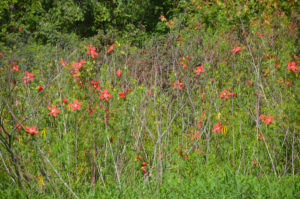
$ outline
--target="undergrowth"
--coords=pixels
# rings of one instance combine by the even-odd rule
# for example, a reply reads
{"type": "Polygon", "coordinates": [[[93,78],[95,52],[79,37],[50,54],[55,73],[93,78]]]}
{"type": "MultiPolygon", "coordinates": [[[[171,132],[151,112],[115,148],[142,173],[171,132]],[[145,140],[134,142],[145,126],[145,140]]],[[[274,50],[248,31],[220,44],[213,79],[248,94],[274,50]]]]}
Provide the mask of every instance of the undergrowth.
{"type": "MultiPolygon", "coordinates": [[[[297,15],[285,13],[270,3],[262,4],[265,9],[248,4],[243,9],[235,4],[181,1],[177,7],[185,10],[170,20],[160,16],[160,28],[169,30],[168,34],[158,34],[141,41],[142,45],[133,45],[132,40],[121,37],[104,46],[102,34],[81,40],[71,35],[54,43],[18,42],[1,46],[0,63],[0,197],[5,198],[299,198],[299,96],[300,90],[299,71],[297,15]],[[225,12],[230,4],[237,13],[225,12]]],[[[21,30],[15,39],[21,39],[23,34],[21,30]]]]}

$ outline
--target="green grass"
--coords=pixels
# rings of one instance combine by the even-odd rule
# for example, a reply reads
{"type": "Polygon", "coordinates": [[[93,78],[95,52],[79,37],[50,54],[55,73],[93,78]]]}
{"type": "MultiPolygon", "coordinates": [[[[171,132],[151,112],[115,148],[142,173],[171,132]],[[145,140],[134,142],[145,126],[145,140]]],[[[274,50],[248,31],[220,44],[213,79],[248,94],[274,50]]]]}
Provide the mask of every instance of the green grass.
{"type": "MultiPolygon", "coordinates": [[[[232,171],[228,171],[228,172],[218,173],[209,173],[205,172],[193,177],[179,177],[175,174],[170,173],[164,176],[163,184],[160,185],[154,181],[145,184],[142,180],[134,186],[129,184],[122,184],[121,187],[114,185],[109,185],[105,187],[98,182],[93,189],[88,185],[82,185],[76,188],[75,190],[79,197],[88,199],[107,198],[171,198],[185,198],[189,199],[206,198],[218,199],[223,198],[225,199],[232,198],[240,199],[257,198],[291,199],[300,197],[300,176],[288,176],[278,179],[272,176],[259,176],[236,174],[232,171]]],[[[58,195],[54,193],[41,193],[33,192],[29,189],[22,190],[12,184],[9,184],[1,188],[0,194],[0,198],[28,198],[32,199],[43,198],[61,198],[72,197],[65,192],[62,192],[62,195],[58,195]]]]}
{"type": "MultiPolygon", "coordinates": [[[[22,26],[19,31],[17,22],[13,20],[15,28],[0,28],[6,36],[0,46],[0,197],[7,198],[92,198],[299,198],[300,147],[299,132],[300,113],[299,108],[300,94],[298,29],[295,24],[299,21],[299,16],[293,12],[295,3],[288,5],[276,0],[261,3],[236,1],[232,0],[213,4],[206,1],[180,1],[172,13],[178,13],[175,17],[166,19],[161,15],[158,29],[162,30],[152,35],[142,31],[143,27],[136,32],[114,37],[117,32],[109,32],[103,37],[104,31],[88,38],[80,38],[75,32],[66,34],[58,40],[50,35],[58,31],[52,29],[42,39],[39,32],[30,33],[29,28],[38,31],[44,28],[22,26]],[[99,53],[93,57],[87,53],[92,46],[99,53]],[[135,38],[128,39],[129,35],[141,35],[135,38]],[[30,42],[37,38],[44,42],[30,42]],[[32,75],[31,79],[25,81],[28,74],[32,75]],[[194,71],[203,65],[203,70],[194,71]],[[51,41],[46,39],[51,36],[51,41]]],[[[6,0],[7,10],[11,7],[6,0]]]]}

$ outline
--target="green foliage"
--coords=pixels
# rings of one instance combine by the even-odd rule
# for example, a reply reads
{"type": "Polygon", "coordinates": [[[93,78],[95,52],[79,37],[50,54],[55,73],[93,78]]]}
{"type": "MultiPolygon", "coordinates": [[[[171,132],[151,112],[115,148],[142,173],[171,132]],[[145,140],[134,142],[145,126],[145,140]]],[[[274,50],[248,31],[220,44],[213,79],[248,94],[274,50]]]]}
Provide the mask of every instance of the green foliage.
{"type": "MultiPolygon", "coordinates": [[[[64,34],[75,34],[81,37],[89,37],[98,34],[103,35],[111,34],[115,37],[123,34],[124,38],[140,36],[147,32],[151,32],[156,31],[156,25],[159,21],[160,14],[167,14],[173,5],[173,1],[145,1],[137,0],[131,1],[121,0],[113,1],[109,0],[101,1],[92,1],[88,0],[82,1],[71,0],[63,1],[51,1],[47,0],[39,1],[34,0],[26,1],[21,1],[17,0],[11,1],[1,1],[0,11],[1,31],[1,41],[7,43],[16,43],[18,38],[26,41],[30,38],[37,40],[43,43],[48,42],[53,43],[57,43],[64,34]],[[20,32],[19,27],[23,29],[20,32]]],[[[161,31],[166,32],[166,30],[159,29],[161,31]]]]}
{"type": "MultiPolygon", "coordinates": [[[[135,186],[130,185],[120,188],[113,185],[104,188],[101,184],[97,184],[93,190],[92,190],[85,186],[81,186],[80,190],[82,194],[79,195],[80,198],[159,198],[222,198],[288,198],[298,198],[300,195],[299,188],[299,176],[295,177],[287,176],[279,180],[269,176],[259,178],[251,176],[235,175],[233,171],[227,170],[227,173],[208,174],[207,172],[203,171],[197,176],[190,178],[179,178],[173,174],[168,174],[165,176],[166,180],[164,184],[160,186],[158,191],[152,192],[156,185],[155,183],[147,187],[142,182],[138,182],[135,186]]],[[[0,191],[1,198],[34,198],[58,198],[62,196],[53,193],[45,194],[30,192],[25,192],[14,186],[8,186],[0,191]]]]}
{"type": "Polygon", "coordinates": [[[80,198],[293,198],[299,197],[299,125],[300,117],[298,108],[299,96],[299,72],[287,68],[293,62],[299,67],[297,30],[296,0],[288,4],[274,0],[260,3],[255,1],[128,1],[122,0],[106,1],[23,1],[1,1],[0,14],[1,28],[0,75],[0,197],[31,198],[72,198],[76,195],[80,198]],[[35,126],[38,134],[29,133],[28,128],[35,126]],[[26,73],[35,75],[26,82],[26,73]],[[92,57],[92,46],[98,54],[92,57]],[[201,64],[205,71],[199,72],[201,64]],[[56,116],[51,112],[59,110],[56,116]]]}

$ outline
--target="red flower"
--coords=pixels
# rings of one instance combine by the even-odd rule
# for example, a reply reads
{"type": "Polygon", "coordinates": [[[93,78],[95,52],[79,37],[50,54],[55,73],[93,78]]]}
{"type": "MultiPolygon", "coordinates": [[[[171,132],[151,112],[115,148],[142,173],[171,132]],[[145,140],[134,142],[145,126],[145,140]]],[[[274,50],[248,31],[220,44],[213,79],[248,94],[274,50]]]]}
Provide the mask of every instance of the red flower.
{"type": "Polygon", "coordinates": [[[137,158],[140,162],[142,160],[140,156],[138,155],[137,154],[137,158]]]}
{"type": "Polygon", "coordinates": [[[121,91],[119,94],[119,95],[121,98],[125,98],[126,96],[132,89],[126,89],[126,91],[122,93],[121,91]]]}
{"type": "Polygon", "coordinates": [[[116,73],[117,76],[120,77],[122,72],[120,71],[122,70],[117,70],[116,73]]]}
{"type": "Polygon", "coordinates": [[[97,84],[99,84],[99,80],[95,81],[94,83],[93,79],[90,83],[94,88],[94,93],[96,90],[100,90],[100,85],[97,84]]]}
{"type": "Polygon", "coordinates": [[[172,84],[174,88],[173,87],[174,91],[176,89],[182,90],[182,87],[180,87],[184,84],[182,83],[178,80],[177,79],[176,83],[172,83],[172,84]]]}
{"type": "Polygon", "coordinates": [[[113,51],[113,49],[116,44],[117,43],[115,43],[111,45],[107,51],[108,54],[110,52],[113,51]]]}
{"type": "MultiPolygon", "coordinates": [[[[200,135],[200,131],[196,131],[192,129],[191,131],[190,129],[191,134],[187,134],[188,137],[192,136],[192,140],[202,137],[200,135]]],[[[199,128],[199,125],[198,126],[199,128]]],[[[201,128],[201,125],[200,126],[201,128]]]]}
{"type": "Polygon", "coordinates": [[[18,28],[20,32],[22,31],[22,27],[20,27],[18,28]]]}
{"type": "Polygon", "coordinates": [[[79,61],[81,62],[76,62],[72,64],[72,67],[75,67],[75,69],[78,69],[82,67],[86,62],[87,61],[81,60],[79,61]]]}
{"type": "Polygon", "coordinates": [[[68,66],[67,66],[65,61],[62,59],[61,58],[61,62],[60,62],[62,66],[66,68],[67,70],[68,68],[68,66]]]}
{"type": "Polygon", "coordinates": [[[273,116],[267,115],[269,116],[260,115],[259,118],[261,120],[267,125],[271,124],[269,123],[272,122],[274,121],[273,116]]]}
{"type": "Polygon", "coordinates": [[[51,111],[47,114],[50,115],[51,113],[53,117],[57,117],[57,114],[61,112],[60,111],[59,109],[56,109],[56,105],[52,105],[52,107],[48,106],[46,107],[51,111]]]}
{"type": "Polygon", "coordinates": [[[228,99],[229,95],[232,95],[232,93],[228,91],[227,91],[225,88],[223,92],[220,92],[220,98],[224,98],[223,97],[227,99],[228,99]]]}
{"type": "Polygon", "coordinates": [[[43,90],[43,87],[40,85],[38,88],[38,90],[39,92],[43,90]]]}
{"type": "Polygon", "coordinates": [[[188,67],[187,62],[192,58],[190,58],[186,56],[185,57],[180,59],[179,64],[182,64],[183,62],[184,68],[187,68],[188,67]]]}
{"type": "Polygon", "coordinates": [[[8,67],[12,68],[11,69],[11,72],[18,71],[16,72],[20,72],[19,67],[18,65],[15,65],[14,61],[12,64],[14,65],[8,67]]]}
{"type": "Polygon", "coordinates": [[[125,94],[121,92],[120,91],[119,95],[121,98],[125,98],[126,96],[126,94],[125,94]]]}
{"type": "Polygon", "coordinates": [[[95,108],[92,109],[92,107],[90,107],[86,110],[88,111],[88,115],[92,115],[93,112],[95,112],[95,108]]]}
{"type": "Polygon", "coordinates": [[[148,94],[152,95],[154,93],[150,90],[146,91],[148,92],[148,94]]]}
{"type": "Polygon", "coordinates": [[[142,166],[147,166],[146,162],[142,162],[142,166]]]}
{"type": "Polygon", "coordinates": [[[35,74],[33,73],[30,74],[28,71],[25,71],[24,82],[25,83],[27,83],[29,81],[33,81],[33,78],[35,74]]]}
{"type": "Polygon", "coordinates": [[[17,106],[21,105],[20,101],[16,98],[16,106],[17,106]]]}
{"type": "Polygon", "coordinates": [[[198,126],[197,126],[199,130],[201,127],[201,125],[203,121],[202,120],[198,120],[200,121],[197,121],[198,126]]]}
{"type": "Polygon", "coordinates": [[[273,116],[267,115],[269,116],[266,116],[264,123],[267,125],[269,125],[269,123],[274,121],[273,116]]]}
{"type": "Polygon", "coordinates": [[[107,92],[109,92],[108,89],[103,90],[105,91],[101,91],[101,95],[98,97],[101,99],[106,99],[108,102],[110,97],[111,99],[112,97],[112,95],[107,92]]]}
{"type": "Polygon", "coordinates": [[[74,103],[69,103],[69,105],[67,106],[71,107],[71,111],[74,111],[75,109],[80,110],[80,105],[84,102],[78,102],[77,98],[76,100],[75,98],[74,103]]]}
{"type": "Polygon", "coordinates": [[[131,87],[130,89],[126,89],[125,94],[128,94],[132,89],[131,87]]]}
{"type": "Polygon", "coordinates": [[[141,168],[141,171],[142,169],[144,176],[147,172],[147,170],[145,168],[141,168]]]}
{"type": "Polygon", "coordinates": [[[255,160],[253,160],[253,164],[256,165],[257,163],[257,161],[255,160]]]}
{"type": "Polygon", "coordinates": [[[272,73],[274,70],[275,69],[271,70],[269,69],[271,68],[267,68],[265,71],[265,74],[264,72],[263,76],[267,76],[268,73],[272,73]]]}
{"type": "Polygon", "coordinates": [[[105,120],[109,120],[109,118],[112,113],[112,111],[111,113],[107,107],[105,110],[104,117],[105,115],[105,120]]]}
{"type": "Polygon", "coordinates": [[[197,67],[197,68],[193,73],[197,74],[195,75],[201,75],[199,74],[205,72],[205,70],[203,68],[203,63],[202,65],[197,67]]]}
{"type": "Polygon", "coordinates": [[[296,27],[296,23],[289,25],[286,26],[288,27],[290,31],[294,30],[292,29],[296,27]]]}
{"type": "Polygon", "coordinates": [[[94,56],[99,54],[96,52],[96,48],[93,46],[92,48],[89,44],[88,49],[90,50],[86,53],[89,54],[90,54],[93,59],[96,57],[94,56]]]}
{"type": "Polygon", "coordinates": [[[22,127],[18,121],[15,127],[16,129],[16,131],[19,131],[22,127]]]}
{"type": "Polygon", "coordinates": [[[257,32],[256,33],[260,38],[264,39],[264,36],[257,32]]]}
{"type": "Polygon", "coordinates": [[[288,66],[287,69],[290,70],[294,71],[295,72],[300,68],[298,67],[297,67],[295,62],[292,62],[292,64],[289,60],[288,62],[288,66]]]}
{"type": "Polygon", "coordinates": [[[211,81],[214,82],[215,80],[215,78],[211,78],[211,81]]]}
{"type": "Polygon", "coordinates": [[[30,126],[25,126],[25,131],[29,133],[36,134],[40,132],[38,131],[36,131],[36,126],[28,127],[30,126]]]}
{"type": "Polygon", "coordinates": [[[68,101],[68,99],[64,98],[63,99],[63,103],[67,103],[68,101]]]}
{"type": "Polygon", "coordinates": [[[203,92],[201,96],[201,97],[203,100],[205,96],[205,92],[203,92]]]}
{"type": "Polygon", "coordinates": [[[240,51],[241,51],[241,47],[238,46],[233,49],[232,50],[233,53],[235,54],[240,51]]]}
{"type": "Polygon", "coordinates": [[[213,128],[212,132],[217,132],[215,131],[220,132],[221,132],[221,131],[223,127],[222,125],[221,127],[221,122],[217,123],[219,124],[213,126],[214,130],[213,128]]]}

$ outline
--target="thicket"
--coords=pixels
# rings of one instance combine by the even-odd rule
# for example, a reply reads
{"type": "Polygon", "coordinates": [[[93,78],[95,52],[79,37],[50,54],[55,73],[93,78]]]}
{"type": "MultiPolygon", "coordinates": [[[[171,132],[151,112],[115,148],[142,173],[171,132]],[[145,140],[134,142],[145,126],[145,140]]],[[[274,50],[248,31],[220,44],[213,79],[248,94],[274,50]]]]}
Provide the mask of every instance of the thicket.
{"type": "Polygon", "coordinates": [[[0,165],[0,197],[7,198],[207,198],[300,198],[299,175],[300,164],[299,149],[299,100],[300,87],[299,76],[299,17],[297,1],[194,1],[173,0],[161,1],[120,0],[86,1],[69,0],[65,1],[26,1],[13,0],[0,2],[0,165]]]}

